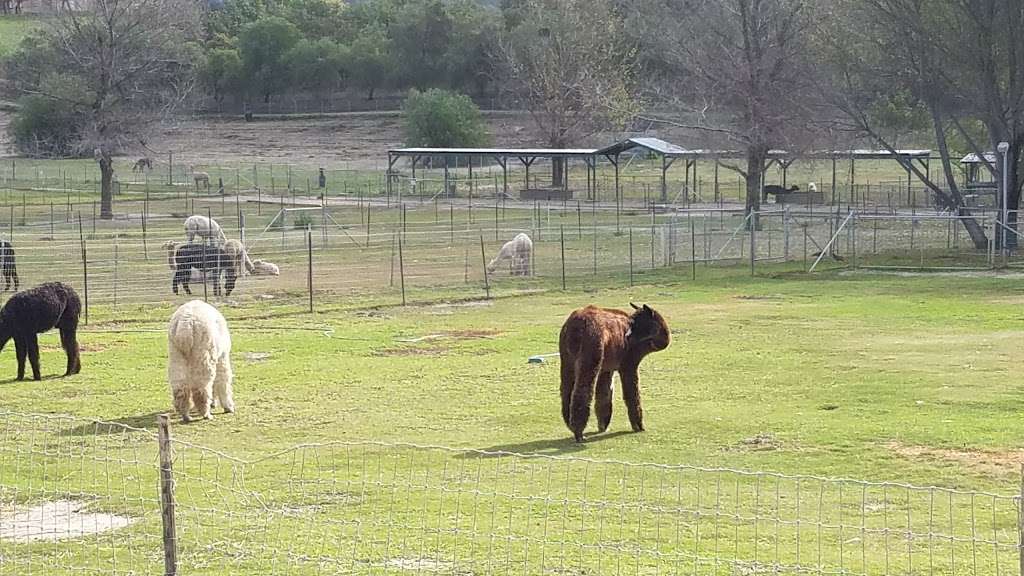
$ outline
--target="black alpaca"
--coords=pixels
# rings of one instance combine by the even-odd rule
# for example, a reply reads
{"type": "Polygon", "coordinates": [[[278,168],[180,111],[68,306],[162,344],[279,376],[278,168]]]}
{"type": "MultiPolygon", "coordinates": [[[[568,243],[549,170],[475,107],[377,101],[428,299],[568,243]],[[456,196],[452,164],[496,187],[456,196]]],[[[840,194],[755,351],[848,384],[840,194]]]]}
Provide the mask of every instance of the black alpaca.
{"type": "Polygon", "coordinates": [[[193,268],[201,272],[205,272],[208,279],[212,281],[215,295],[221,296],[220,276],[223,272],[225,277],[224,288],[225,296],[230,296],[235,286],[237,274],[232,257],[219,247],[213,245],[193,244],[187,244],[177,249],[174,256],[174,274],[172,282],[172,290],[175,295],[179,293],[178,288],[180,284],[187,295],[191,295],[189,280],[193,268]]]}
{"type": "Polygon", "coordinates": [[[30,361],[34,380],[40,380],[39,353],[37,334],[47,331],[55,327],[59,329],[62,346],[67,356],[67,368],[64,376],[80,373],[81,365],[76,333],[82,304],[77,294],[71,287],[61,283],[46,283],[34,288],[14,294],[0,310],[0,351],[12,337],[15,341],[18,366],[17,380],[24,380],[26,355],[30,361]]]}
{"type": "Polygon", "coordinates": [[[0,270],[5,281],[4,291],[10,289],[11,282],[13,278],[15,292],[19,289],[19,280],[16,267],[16,262],[15,253],[12,244],[7,241],[0,241],[0,270]]]}

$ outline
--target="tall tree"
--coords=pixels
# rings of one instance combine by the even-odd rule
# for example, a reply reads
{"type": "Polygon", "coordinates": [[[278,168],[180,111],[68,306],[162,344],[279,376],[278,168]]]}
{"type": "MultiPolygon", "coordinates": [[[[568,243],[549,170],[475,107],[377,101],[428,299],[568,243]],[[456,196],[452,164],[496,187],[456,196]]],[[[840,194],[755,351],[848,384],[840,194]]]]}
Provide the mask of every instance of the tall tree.
{"type": "MultiPolygon", "coordinates": [[[[895,99],[901,99],[903,107],[921,109],[929,120],[942,159],[944,186],[908,162],[906,167],[920,178],[944,207],[969,215],[955,177],[953,164],[963,151],[975,152],[982,158],[1002,141],[1011,143],[1008,182],[1009,227],[1015,228],[1021,190],[1022,150],[1024,146],[1024,34],[1024,5],[1018,0],[845,0],[834,4],[826,21],[835,27],[820,36],[831,51],[829,59],[836,76],[831,98],[859,130],[871,136],[884,147],[893,148],[871,111],[895,99]],[[834,35],[837,28],[856,25],[868,31],[866,35],[834,35]],[[983,126],[981,139],[973,126],[983,126]],[[962,142],[967,149],[956,150],[956,142],[962,142]]],[[[982,228],[972,219],[962,220],[977,247],[982,248],[988,243],[982,228]]],[[[987,168],[999,181],[1003,178],[1002,162],[986,163],[987,168]]],[[[1016,246],[1016,235],[1009,235],[1006,242],[1016,246]]]]}
{"type": "MultiPolygon", "coordinates": [[[[632,117],[636,107],[632,89],[635,51],[625,40],[622,19],[615,9],[615,0],[522,0],[509,6],[505,18],[508,27],[500,43],[500,51],[509,87],[527,108],[544,137],[545,144],[553,148],[567,147],[601,130],[619,126],[632,117]]],[[[565,185],[565,161],[556,159],[552,164],[552,186],[565,185]]]]}
{"type": "Polygon", "coordinates": [[[281,93],[290,85],[291,77],[286,54],[302,39],[299,30],[291,23],[280,17],[270,15],[244,27],[239,37],[238,44],[245,76],[250,84],[251,91],[262,98],[263,102],[269,103],[272,95],[281,93]]]}
{"type": "Polygon", "coordinates": [[[193,55],[188,43],[200,34],[199,4],[189,0],[93,0],[86,9],[62,11],[42,29],[36,41],[47,47],[45,59],[34,58],[36,69],[30,73],[15,59],[8,76],[16,93],[51,101],[72,112],[78,126],[72,147],[76,154],[94,156],[101,171],[101,217],[113,218],[113,154],[138,146],[145,139],[151,125],[170,113],[189,93],[193,84],[191,65],[193,55]]]}
{"type": "Polygon", "coordinates": [[[757,211],[760,207],[764,174],[769,150],[776,148],[799,150],[815,116],[812,100],[814,75],[808,53],[809,11],[810,0],[652,0],[644,3],[633,17],[638,20],[631,29],[642,30],[647,62],[670,72],[665,78],[671,83],[665,91],[687,112],[686,120],[655,115],[652,119],[716,134],[728,143],[743,148],[746,157],[744,166],[728,166],[742,175],[745,181],[747,212],[757,211]]]}
{"type": "Polygon", "coordinates": [[[393,45],[383,26],[376,24],[372,24],[361,30],[349,46],[347,51],[348,55],[345,69],[352,84],[365,90],[367,94],[367,100],[373,100],[376,89],[388,87],[394,83],[395,58],[393,50],[393,45]]]}
{"type": "Polygon", "coordinates": [[[294,86],[298,86],[306,89],[317,95],[321,101],[321,109],[328,95],[340,86],[346,53],[345,49],[330,39],[322,38],[318,40],[301,40],[285,55],[284,59],[291,72],[294,86]]]}

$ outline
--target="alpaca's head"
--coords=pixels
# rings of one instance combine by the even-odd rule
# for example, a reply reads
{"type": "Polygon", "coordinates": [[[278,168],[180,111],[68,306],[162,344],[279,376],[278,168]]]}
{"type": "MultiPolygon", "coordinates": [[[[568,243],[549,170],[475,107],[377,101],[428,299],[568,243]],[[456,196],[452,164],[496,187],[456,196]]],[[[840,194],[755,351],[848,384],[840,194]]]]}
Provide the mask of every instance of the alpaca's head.
{"type": "Polygon", "coordinates": [[[176,242],[172,240],[167,240],[162,246],[164,249],[170,252],[175,250],[177,247],[177,242],[176,242]]]}
{"type": "Polygon", "coordinates": [[[663,317],[656,311],[645,304],[639,307],[631,302],[634,311],[630,320],[630,327],[627,335],[630,347],[640,347],[639,352],[651,352],[663,350],[669,346],[671,338],[669,329],[663,317]]]}

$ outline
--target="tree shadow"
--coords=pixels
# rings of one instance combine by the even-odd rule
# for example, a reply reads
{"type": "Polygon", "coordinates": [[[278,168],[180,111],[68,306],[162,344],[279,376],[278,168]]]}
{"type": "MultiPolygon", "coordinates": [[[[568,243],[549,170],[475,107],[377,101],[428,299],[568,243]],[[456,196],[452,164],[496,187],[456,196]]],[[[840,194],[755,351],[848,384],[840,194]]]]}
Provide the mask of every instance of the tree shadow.
{"type": "Polygon", "coordinates": [[[630,431],[623,430],[614,432],[587,435],[585,443],[576,443],[568,432],[565,437],[555,439],[537,440],[519,443],[501,444],[483,448],[476,448],[481,452],[469,452],[462,454],[459,458],[471,459],[482,458],[494,458],[506,456],[510,454],[554,456],[559,455],[568,455],[586,450],[587,445],[599,441],[612,439],[634,433],[630,431]]]}
{"type": "Polygon", "coordinates": [[[63,430],[58,434],[62,436],[90,436],[122,434],[128,432],[136,432],[131,428],[150,430],[155,430],[158,415],[167,413],[165,410],[148,414],[132,416],[109,420],[86,422],[74,427],[63,430]]]}

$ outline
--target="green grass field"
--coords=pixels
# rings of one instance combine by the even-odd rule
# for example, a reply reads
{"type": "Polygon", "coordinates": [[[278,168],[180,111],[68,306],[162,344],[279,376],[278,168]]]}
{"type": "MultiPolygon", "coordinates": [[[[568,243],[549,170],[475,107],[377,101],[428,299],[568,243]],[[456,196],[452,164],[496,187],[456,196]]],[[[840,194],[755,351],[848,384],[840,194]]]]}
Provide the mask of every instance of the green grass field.
{"type": "MultiPolygon", "coordinates": [[[[546,573],[563,565],[573,574],[670,572],[729,574],[742,565],[844,566],[856,573],[882,572],[904,573],[929,565],[934,573],[1006,574],[1016,560],[1015,501],[888,487],[686,470],[628,469],[599,463],[477,458],[443,452],[342,444],[287,450],[297,444],[370,441],[433,444],[459,448],[825,476],[1015,494],[1019,486],[1018,460],[1024,428],[1016,359],[1024,329],[1016,309],[1024,295],[1017,276],[898,276],[846,273],[806,276],[782,265],[753,278],[737,270],[709,269],[695,282],[678,280],[678,271],[651,273],[642,286],[562,292],[548,283],[543,292],[494,300],[379,308],[348,307],[312,315],[282,308],[265,317],[233,320],[236,413],[185,426],[176,424],[183,562],[201,573],[409,573],[546,573]],[[624,307],[630,301],[651,303],[673,327],[673,346],[647,360],[640,370],[647,433],[632,434],[618,397],[610,431],[576,446],[559,418],[557,358],[529,365],[527,357],[556,351],[558,328],[569,310],[587,303],[624,307]],[[242,465],[206,448],[252,462],[242,465]]],[[[82,421],[53,421],[39,427],[7,419],[0,459],[4,500],[27,501],[71,495],[114,494],[93,506],[142,516],[135,527],[84,540],[81,552],[44,543],[18,547],[11,565],[106,568],[118,557],[122,571],[157,560],[159,543],[159,515],[153,516],[155,443],[139,433],[109,434],[82,421]]],[[[13,382],[13,352],[0,356],[5,410],[67,414],[153,429],[156,415],[169,410],[163,328],[171,307],[162,305],[144,311],[140,322],[121,324],[113,313],[81,331],[84,371],[74,378],[54,379],[64,361],[53,334],[43,337],[44,382],[13,382]]]]}

